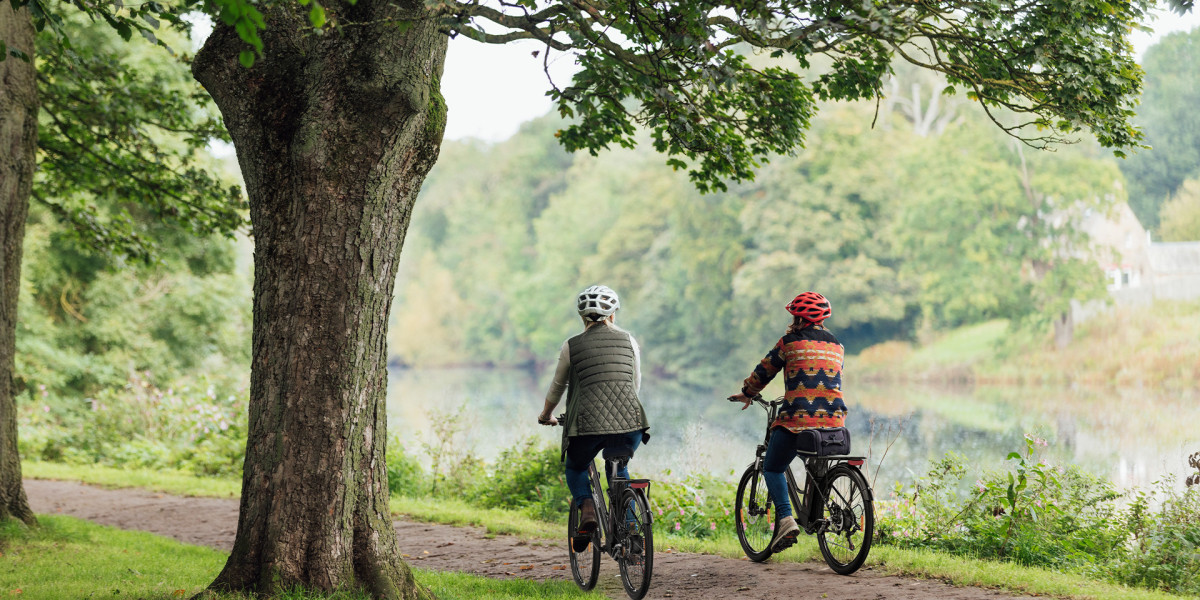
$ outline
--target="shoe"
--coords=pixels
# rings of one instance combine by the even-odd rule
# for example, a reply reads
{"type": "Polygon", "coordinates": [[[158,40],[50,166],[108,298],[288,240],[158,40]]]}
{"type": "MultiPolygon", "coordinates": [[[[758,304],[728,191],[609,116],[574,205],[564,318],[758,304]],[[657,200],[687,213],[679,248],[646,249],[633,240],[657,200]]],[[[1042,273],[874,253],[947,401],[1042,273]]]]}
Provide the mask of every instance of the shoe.
{"type": "Polygon", "coordinates": [[[775,527],[775,534],[770,544],[771,552],[779,552],[795,544],[799,532],[799,528],[793,517],[789,515],[779,520],[775,527]]]}
{"type": "Polygon", "coordinates": [[[598,524],[596,517],[594,501],[590,498],[583,500],[580,509],[580,521],[572,541],[573,550],[576,552],[582,552],[586,550],[589,544],[598,524]]]}

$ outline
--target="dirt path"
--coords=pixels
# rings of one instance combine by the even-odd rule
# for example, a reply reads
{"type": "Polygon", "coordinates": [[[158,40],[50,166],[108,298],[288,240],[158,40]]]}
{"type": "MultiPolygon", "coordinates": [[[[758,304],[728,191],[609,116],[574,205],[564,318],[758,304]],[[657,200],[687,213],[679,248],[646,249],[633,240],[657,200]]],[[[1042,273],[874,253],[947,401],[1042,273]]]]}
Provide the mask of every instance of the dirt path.
{"type": "MultiPolygon", "coordinates": [[[[971,600],[1005,598],[1027,598],[979,588],[952,586],[941,582],[883,575],[867,567],[851,577],[838,576],[820,563],[799,564],[770,562],[762,564],[707,555],[658,552],[655,556],[653,582],[648,598],[715,599],[827,598],[831,600],[971,600]]],[[[73,482],[25,479],[25,487],[34,512],[69,515],[120,528],[146,531],[192,544],[209,546],[226,551],[231,550],[237,525],[238,501],[230,499],[180,497],[134,489],[109,490],[73,482]]],[[[431,524],[400,520],[395,523],[402,553],[416,566],[429,569],[461,571],[494,578],[570,579],[564,543],[555,541],[530,541],[511,536],[484,537],[482,529],[431,524]]],[[[614,562],[604,557],[600,586],[611,598],[624,598],[614,562]]]]}

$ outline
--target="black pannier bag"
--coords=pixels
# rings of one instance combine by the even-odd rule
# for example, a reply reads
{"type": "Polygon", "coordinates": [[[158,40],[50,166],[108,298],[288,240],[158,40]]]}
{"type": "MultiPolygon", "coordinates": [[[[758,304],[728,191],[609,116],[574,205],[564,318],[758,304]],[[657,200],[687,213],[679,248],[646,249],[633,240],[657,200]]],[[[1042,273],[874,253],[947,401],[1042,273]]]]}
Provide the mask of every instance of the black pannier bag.
{"type": "Polygon", "coordinates": [[[848,455],[851,449],[851,440],[849,431],[844,427],[831,427],[829,428],[817,428],[801,430],[798,434],[797,451],[802,454],[819,456],[842,455],[848,455]]]}

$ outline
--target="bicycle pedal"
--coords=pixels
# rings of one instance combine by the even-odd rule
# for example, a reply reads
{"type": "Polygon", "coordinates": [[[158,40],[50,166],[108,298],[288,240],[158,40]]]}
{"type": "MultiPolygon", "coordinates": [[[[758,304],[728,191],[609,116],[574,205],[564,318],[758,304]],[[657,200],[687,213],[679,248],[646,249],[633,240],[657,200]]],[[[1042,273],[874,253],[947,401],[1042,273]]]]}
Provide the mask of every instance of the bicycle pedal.
{"type": "Polygon", "coordinates": [[[771,547],[772,552],[780,552],[794,545],[797,541],[797,535],[789,535],[782,538],[771,547]]]}

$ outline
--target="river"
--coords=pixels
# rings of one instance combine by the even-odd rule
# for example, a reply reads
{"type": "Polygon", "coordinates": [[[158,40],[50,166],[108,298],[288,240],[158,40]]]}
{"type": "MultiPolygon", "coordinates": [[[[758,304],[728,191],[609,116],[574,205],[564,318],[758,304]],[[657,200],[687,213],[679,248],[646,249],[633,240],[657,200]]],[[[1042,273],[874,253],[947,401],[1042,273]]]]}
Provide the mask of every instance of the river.
{"type": "MultiPolygon", "coordinates": [[[[1200,450],[1200,406],[1195,393],[1174,394],[1158,390],[1132,389],[1116,391],[1033,387],[953,387],[857,385],[849,378],[845,385],[854,453],[869,455],[868,474],[878,492],[891,489],[896,482],[909,483],[949,450],[963,455],[971,469],[999,469],[1010,451],[1023,450],[1026,433],[1049,443],[1041,452],[1054,464],[1073,463],[1113,481],[1119,488],[1145,487],[1166,475],[1187,474],[1186,456],[1200,450]]],[[[461,431],[454,439],[455,447],[494,461],[500,451],[529,436],[556,444],[561,431],[536,425],[548,378],[525,370],[456,368],[452,369],[398,369],[390,372],[388,411],[390,432],[401,434],[412,452],[419,452],[416,440],[433,441],[432,420],[460,410],[461,431]]],[[[644,475],[681,477],[701,472],[732,480],[751,459],[765,432],[765,416],[760,408],[743,411],[723,399],[741,383],[731,378],[730,389],[701,393],[685,389],[668,380],[645,379],[641,395],[652,426],[650,443],[638,452],[634,470],[644,475]]],[[[764,391],[765,398],[783,394],[778,381],[764,391]]]]}

